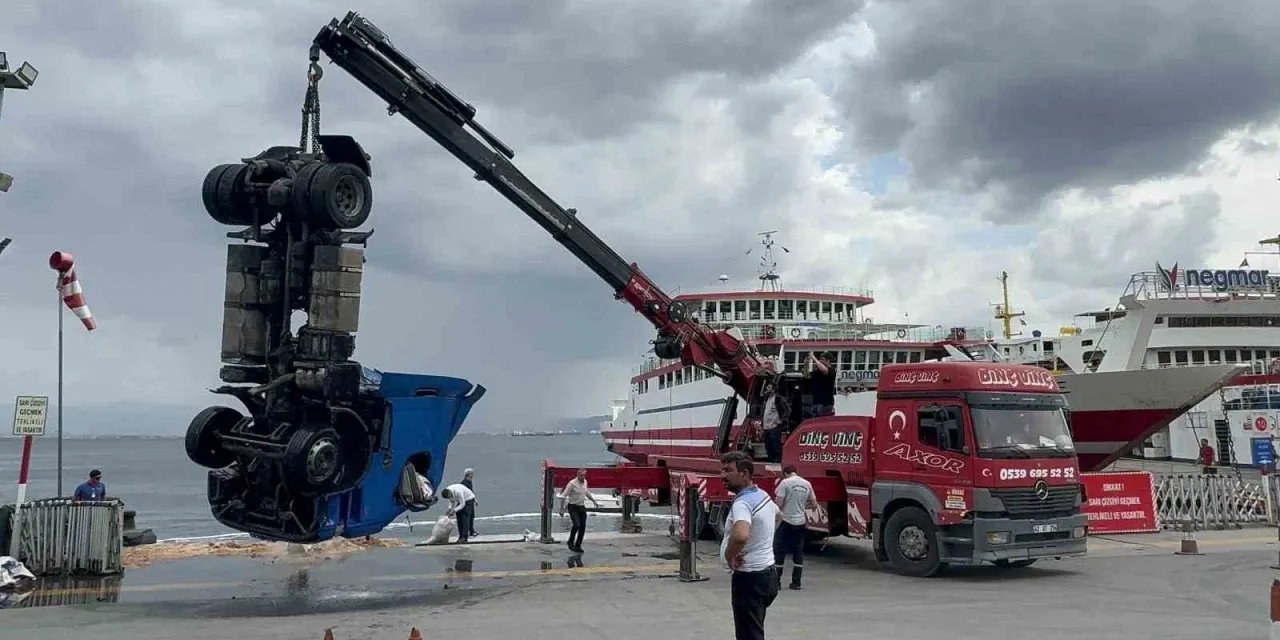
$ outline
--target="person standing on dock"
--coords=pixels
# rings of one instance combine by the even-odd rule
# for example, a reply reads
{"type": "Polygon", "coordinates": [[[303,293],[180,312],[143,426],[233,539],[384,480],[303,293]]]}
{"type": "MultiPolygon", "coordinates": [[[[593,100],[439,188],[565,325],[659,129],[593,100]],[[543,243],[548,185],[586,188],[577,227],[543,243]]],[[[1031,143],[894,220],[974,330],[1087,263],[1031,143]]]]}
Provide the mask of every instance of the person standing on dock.
{"type": "Polygon", "coordinates": [[[834,416],[834,393],[836,373],[831,363],[832,355],[825,352],[811,353],[808,361],[809,367],[808,376],[809,390],[812,398],[810,410],[808,417],[834,416]]]}
{"type": "Polygon", "coordinates": [[[468,468],[464,470],[464,475],[461,483],[472,491],[473,496],[466,506],[469,510],[470,515],[469,518],[471,523],[468,537],[474,537],[478,535],[474,528],[475,515],[476,511],[476,500],[474,496],[474,469],[468,468]]]}
{"type": "Polygon", "coordinates": [[[779,507],[778,527],[774,549],[777,585],[780,590],[787,554],[792,556],[792,575],[789,588],[800,591],[804,556],[804,546],[807,535],[806,520],[806,509],[816,509],[818,505],[814,496],[814,491],[810,482],[797,474],[795,466],[791,463],[782,467],[784,478],[778,483],[775,493],[779,507]]]}
{"type": "Polygon", "coordinates": [[[562,501],[560,514],[562,518],[567,508],[571,518],[571,529],[568,541],[568,548],[577,553],[583,553],[582,542],[585,532],[587,515],[585,505],[586,500],[590,500],[597,509],[600,505],[589,491],[586,480],[586,469],[580,467],[577,471],[575,478],[569,481],[559,495],[562,501]]]}
{"type": "Polygon", "coordinates": [[[455,483],[442,490],[440,495],[449,500],[451,504],[448,513],[457,516],[458,543],[467,543],[472,526],[471,520],[474,514],[471,510],[475,495],[467,486],[461,483],[455,483]]]}
{"type": "Polygon", "coordinates": [[[725,522],[721,551],[722,560],[732,570],[731,587],[731,601],[737,640],[764,640],[764,623],[767,610],[778,594],[778,583],[775,576],[773,547],[778,508],[766,492],[754,484],[754,464],[745,453],[736,450],[721,457],[721,477],[725,487],[736,494],[725,522]]]}
{"type": "Polygon", "coordinates": [[[102,473],[99,469],[94,469],[89,472],[88,480],[77,487],[73,496],[73,501],[99,501],[105,499],[106,491],[105,483],[101,482],[102,473]]]}

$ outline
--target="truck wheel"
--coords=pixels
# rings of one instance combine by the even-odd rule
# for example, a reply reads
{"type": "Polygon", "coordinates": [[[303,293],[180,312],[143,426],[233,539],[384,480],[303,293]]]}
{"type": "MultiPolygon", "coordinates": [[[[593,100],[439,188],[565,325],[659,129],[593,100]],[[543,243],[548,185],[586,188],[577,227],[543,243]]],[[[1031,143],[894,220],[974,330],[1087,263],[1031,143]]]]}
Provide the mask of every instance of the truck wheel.
{"type": "Polygon", "coordinates": [[[336,430],[327,426],[308,425],[300,428],[291,436],[287,444],[284,463],[287,477],[290,482],[298,485],[308,492],[325,492],[334,487],[343,474],[342,451],[340,439],[336,430]]]}
{"type": "Polygon", "coordinates": [[[356,166],[344,163],[321,164],[315,171],[307,187],[307,218],[310,223],[322,228],[353,229],[365,223],[370,215],[372,202],[372,188],[368,177],[356,166]]]}
{"type": "Polygon", "coordinates": [[[1014,569],[1029,567],[1036,562],[1036,559],[1027,559],[1013,560],[1001,559],[993,562],[994,565],[1001,568],[1014,569]]]}
{"type": "Polygon", "coordinates": [[[905,507],[891,514],[885,526],[884,545],[891,565],[897,573],[917,577],[929,577],[938,572],[943,565],[939,560],[939,553],[936,527],[927,513],[919,507],[905,507]]]}
{"type": "Polygon", "coordinates": [[[223,164],[215,167],[207,174],[202,187],[202,199],[207,212],[215,221],[227,225],[251,225],[253,218],[252,211],[248,210],[244,182],[250,167],[245,164],[223,164]]]}
{"type": "Polygon", "coordinates": [[[188,457],[198,465],[214,469],[224,468],[235,462],[235,455],[221,448],[220,438],[222,434],[234,427],[242,418],[241,413],[229,407],[219,406],[211,406],[198,413],[190,422],[185,438],[185,446],[188,457]]]}

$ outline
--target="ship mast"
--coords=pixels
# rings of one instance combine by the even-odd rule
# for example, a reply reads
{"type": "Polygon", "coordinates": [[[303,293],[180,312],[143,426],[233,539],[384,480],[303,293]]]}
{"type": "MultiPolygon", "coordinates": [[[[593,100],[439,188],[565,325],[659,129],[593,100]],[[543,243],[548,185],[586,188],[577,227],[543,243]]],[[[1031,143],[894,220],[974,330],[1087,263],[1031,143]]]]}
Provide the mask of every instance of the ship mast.
{"type": "Polygon", "coordinates": [[[1002,285],[1003,304],[996,304],[996,309],[995,318],[1003,321],[1003,334],[1005,339],[1010,339],[1015,335],[1021,335],[1021,333],[1015,334],[1012,331],[1011,319],[1025,315],[1025,312],[1010,312],[1009,296],[1007,282],[1008,276],[1007,272],[1002,271],[999,279],[1002,285]]]}
{"type": "MultiPolygon", "coordinates": [[[[764,232],[760,232],[756,235],[761,236],[761,243],[762,248],[759,273],[758,277],[761,282],[760,291],[780,291],[779,276],[777,272],[777,263],[773,255],[773,248],[775,243],[772,237],[779,230],[772,230],[764,232]]],[[[785,253],[789,253],[789,249],[783,245],[778,245],[785,253]]],[[[749,255],[754,248],[750,248],[745,253],[749,255]]]]}

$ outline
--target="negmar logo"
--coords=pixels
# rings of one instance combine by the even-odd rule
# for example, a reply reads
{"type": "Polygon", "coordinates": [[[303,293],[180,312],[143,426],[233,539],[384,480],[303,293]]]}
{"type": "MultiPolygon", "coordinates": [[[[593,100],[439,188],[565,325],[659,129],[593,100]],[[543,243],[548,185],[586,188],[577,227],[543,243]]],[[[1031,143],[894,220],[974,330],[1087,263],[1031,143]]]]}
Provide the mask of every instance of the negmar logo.
{"type": "MultiPolygon", "coordinates": [[[[1182,287],[1197,287],[1208,288],[1218,291],[1243,288],[1261,288],[1269,285],[1272,281],[1268,270],[1246,269],[1197,269],[1187,269],[1182,271],[1183,279],[1182,287]]],[[[1178,278],[1179,270],[1176,262],[1171,269],[1165,270],[1158,261],[1156,264],[1159,280],[1158,284],[1162,291],[1173,291],[1179,288],[1178,278]]]]}

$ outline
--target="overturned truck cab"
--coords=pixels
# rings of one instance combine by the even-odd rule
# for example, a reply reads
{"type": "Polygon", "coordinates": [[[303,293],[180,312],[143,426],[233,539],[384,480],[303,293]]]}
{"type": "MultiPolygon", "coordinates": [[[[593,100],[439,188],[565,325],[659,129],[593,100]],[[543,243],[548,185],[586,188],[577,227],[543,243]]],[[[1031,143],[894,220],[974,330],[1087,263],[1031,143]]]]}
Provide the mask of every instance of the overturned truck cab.
{"type": "Polygon", "coordinates": [[[185,443],[189,459],[208,469],[208,499],[213,516],[224,525],[264,539],[303,543],[376,534],[406,510],[428,510],[443,474],[448,446],[485,388],[456,377],[378,372],[353,361],[364,257],[362,248],[372,233],[350,231],[368,220],[372,199],[369,158],[351,137],[316,135],[314,150],[277,145],[237,164],[219,165],[209,172],[204,185],[204,206],[215,222],[244,228],[226,235],[243,242],[228,246],[220,379],[227,384],[213,391],[236,398],[244,410],[216,404],[199,412],[189,424],[185,443]],[[307,319],[295,332],[291,325],[294,311],[303,311],[307,319]]]}

